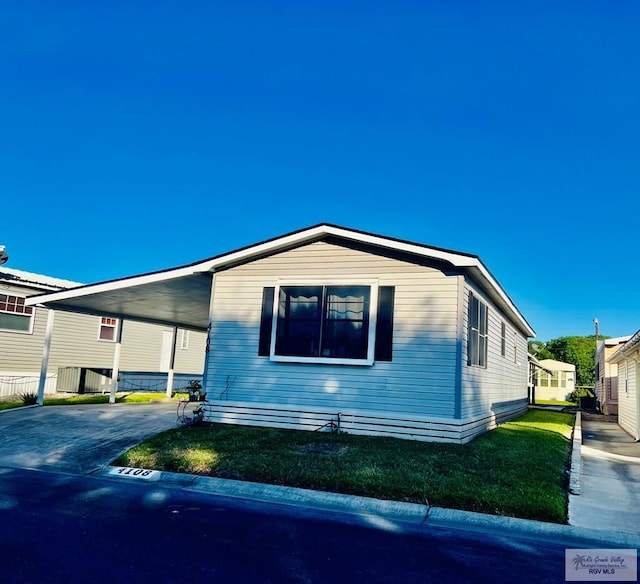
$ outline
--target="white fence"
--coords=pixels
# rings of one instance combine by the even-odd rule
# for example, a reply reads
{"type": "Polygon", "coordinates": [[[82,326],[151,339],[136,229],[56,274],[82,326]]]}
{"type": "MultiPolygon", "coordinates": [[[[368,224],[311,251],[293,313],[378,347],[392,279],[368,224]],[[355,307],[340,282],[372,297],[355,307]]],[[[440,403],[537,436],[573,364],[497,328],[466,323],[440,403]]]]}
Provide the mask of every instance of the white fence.
{"type": "MultiPolygon", "coordinates": [[[[28,393],[37,394],[39,383],[39,375],[35,375],[30,373],[20,374],[15,374],[7,375],[0,373],[0,397],[15,396],[28,393]]],[[[55,393],[56,389],[56,385],[57,375],[51,375],[46,377],[45,388],[45,393],[55,393]]]]}

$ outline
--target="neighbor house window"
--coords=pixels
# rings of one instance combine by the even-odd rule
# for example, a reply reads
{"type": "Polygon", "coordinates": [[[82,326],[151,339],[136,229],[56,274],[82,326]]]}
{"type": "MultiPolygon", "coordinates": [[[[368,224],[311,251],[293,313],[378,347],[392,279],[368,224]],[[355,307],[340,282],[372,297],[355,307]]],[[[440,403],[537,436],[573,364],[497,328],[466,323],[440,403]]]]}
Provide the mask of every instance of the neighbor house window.
{"type": "Polygon", "coordinates": [[[258,353],[278,361],[321,362],[344,364],[355,363],[372,364],[374,360],[390,361],[392,357],[392,341],[394,288],[365,284],[316,284],[312,285],[281,285],[274,288],[265,288],[263,292],[262,318],[258,353]]]}
{"type": "Polygon", "coordinates": [[[486,367],[487,363],[488,320],[488,313],[487,306],[472,293],[470,291],[469,296],[468,333],[468,365],[486,367]]]}
{"type": "Polygon", "coordinates": [[[540,370],[538,370],[537,373],[537,381],[536,385],[542,387],[549,387],[549,377],[550,377],[548,373],[540,370]]]}
{"type": "Polygon", "coordinates": [[[25,306],[25,298],[20,296],[0,294],[0,330],[28,333],[32,333],[34,307],[29,306],[25,306]]]}
{"type": "Polygon", "coordinates": [[[181,345],[181,349],[185,350],[189,348],[189,332],[191,331],[186,330],[182,330],[181,345]]]}
{"type": "Polygon", "coordinates": [[[506,326],[504,322],[502,322],[501,325],[501,354],[503,357],[506,356],[506,326]]]}
{"type": "Polygon", "coordinates": [[[101,320],[98,339],[101,340],[114,342],[116,339],[116,334],[118,323],[118,319],[107,317],[101,317],[101,320]]]}

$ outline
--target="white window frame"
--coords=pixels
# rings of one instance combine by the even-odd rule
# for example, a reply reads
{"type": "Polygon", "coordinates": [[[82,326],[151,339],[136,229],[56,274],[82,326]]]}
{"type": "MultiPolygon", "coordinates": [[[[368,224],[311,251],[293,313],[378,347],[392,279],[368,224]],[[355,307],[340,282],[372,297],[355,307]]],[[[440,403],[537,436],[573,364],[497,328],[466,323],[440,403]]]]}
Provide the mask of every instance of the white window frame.
{"type": "MultiPolygon", "coordinates": [[[[35,319],[36,310],[37,310],[35,306],[31,306],[31,314],[22,313],[1,309],[0,310],[1,313],[16,316],[20,316],[25,318],[29,318],[29,326],[28,330],[23,330],[7,328],[1,328],[0,326],[0,331],[4,332],[22,334],[33,334],[34,323],[35,319]]],[[[20,294],[6,292],[2,292],[5,296],[9,297],[22,298],[26,300],[27,296],[20,294]]]]}
{"type": "Polygon", "coordinates": [[[181,345],[180,346],[181,350],[187,350],[189,349],[189,345],[190,331],[186,329],[182,329],[181,341],[181,345]]]}
{"type": "Polygon", "coordinates": [[[118,331],[121,321],[122,320],[112,317],[107,317],[101,316],[99,322],[98,333],[97,340],[103,342],[116,343],[118,335],[118,331]],[[113,339],[109,339],[101,338],[101,332],[103,327],[108,328],[112,328],[114,331],[113,339]],[[115,325],[103,323],[103,319],[115,320],[115,325]]]}
{"type": "Polygon", "coordinates": [[[478,355],[476,363],[476,355],[467,354],[467,366],[480,368],[484,369],[488,369],[489,353],[488,349],[490,336],[489,332],[490,328],[489,307],[487,302],[472,290],[470,290],[467,296],[468,306],[467,313],[468,317],[467,328],[467,351],[469,351],[469,347],[471,335],[475,335],[478,355]],[[478,329],[472,326],[470,311],[474,297],[478,302],[478,329]],[[483,323],[480,317],[482,313],[482,307],[484,307],[486,323],[483,323]],[[484,338],[484,349],[480,352],[480,339],[484,338]],[[483,324],[486,324],[486,331],[482,333],[483,324]]]}
{"type": "Polygon", "coordinates": [[[374,365],[378,299],[378,292],[379,284],[378,280],[364,279],[319,279],[307,280],[301,278],[293,280],[280,280],[275,283],[270,348],[270,360],[275,362],[290,363],[303,363],[333,365],[345,365],[368,366],[374,365]],[[280,288],[288,286],[366,286],[370,287],[367,357],[363,359],[324,357],[312,357],[279,355],[275,353],[278,319],[280,288]]]}

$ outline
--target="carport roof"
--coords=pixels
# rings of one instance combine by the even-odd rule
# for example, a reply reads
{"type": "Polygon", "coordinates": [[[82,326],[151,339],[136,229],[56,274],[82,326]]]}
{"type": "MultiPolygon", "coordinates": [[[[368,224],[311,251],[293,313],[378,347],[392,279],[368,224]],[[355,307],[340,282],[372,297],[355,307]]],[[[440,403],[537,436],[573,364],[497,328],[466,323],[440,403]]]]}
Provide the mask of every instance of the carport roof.
{"type": "Polygon", "coordinates": [[[184,266],[79,287],[63,291],[28,297],[27,305],[37,304],[64,311],[103,315],[206,331],[209,320],[209,309],[212,275],[216,272],[319,240],[331,238],[393,251],[424,259],[436,260],[467,272],[512,319],[527,336],[535,336],[533,330],[497,281],[477,256],[350,229],[329,224],[321,224],[184,266]]]}

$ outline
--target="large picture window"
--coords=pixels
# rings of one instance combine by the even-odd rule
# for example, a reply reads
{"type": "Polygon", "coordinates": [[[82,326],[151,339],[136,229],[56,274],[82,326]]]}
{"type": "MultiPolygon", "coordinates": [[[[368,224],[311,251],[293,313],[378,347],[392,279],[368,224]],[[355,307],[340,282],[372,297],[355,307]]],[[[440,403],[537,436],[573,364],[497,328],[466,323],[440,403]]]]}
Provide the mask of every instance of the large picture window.
{"type": "Polygon", "coordinates": [[[311,285],[281,285],[275,288],[265,288],[263,295],[262,318],[258,353],[278,361],[317,362],[373,364],[374,359],[390,361],[392,357],[393,307],[394,296],[392,287],[380,287],[362,284],[315,284],[311,285]]]}
{"type": "Polygon", "coordinates": [[[472,293],[469,293],[469,300],[468,329],[468,365],[487,367],[488,326],[488,315],[487,306],[472,293]]]}
{"type": "Polygon", "coordinates": [[[32,333],[34,307],[29,306],[25,306],[25,298],[13,295],[0,294],[0,330],[28,333],[32,333]]]}
{"type": "Polygon", "coordinates": [[[327,357],[353,359],[367,359],[368,341],[370,306],[370,287],[362,286],[282,286],[279,291],[275,354],[284,356],[327,357]]]}

